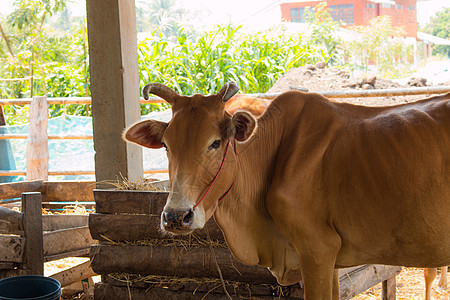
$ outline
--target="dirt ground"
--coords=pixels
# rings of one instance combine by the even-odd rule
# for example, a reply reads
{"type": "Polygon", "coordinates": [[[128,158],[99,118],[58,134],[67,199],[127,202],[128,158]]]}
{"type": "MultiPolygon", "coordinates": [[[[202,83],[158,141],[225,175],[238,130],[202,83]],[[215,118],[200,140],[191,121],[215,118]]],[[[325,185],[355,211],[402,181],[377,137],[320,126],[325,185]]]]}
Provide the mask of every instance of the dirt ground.
{"type": "MultiPolygon", "coordinates": [[[[339,90],[353,90],[388,89],[414,87],[422,87],[427,85],[426,79],[420,78],[414,78],[410,79],[407,85],[401,85],[393,81],[373,76],[355,79],[350,78],[350,74],[344,70],[333,68],[327,68],[319,63],[316,65],[309,65],[302,67],[291,69],[276,82],[273,87],[266,92],[271,93],[277,93],[292,90],[292,87],[305,88],[312,92],[339,90]]],[[[382,97],[350,98],[336,98],[335,100],[339,102],[346,102],[359,105],[374,106],[387,106],[407,103],[426,98],[431,95],[416,95],[414,96],[382,97]]],[[[450,82],[445,84],[450,86],[450,82]]]]}
{"type": "MultiPolygon", "coordinates": [[[[401,273],[396,278],[397,287],[396,298],[398,300],[424,300],[425,283],[424,280],[423,269],[417,268],[402,268],[401,273]]],[[[365,292],[360,294],[353,298],[355,300],[376,300],[381,299],[381,284],[378,284],[365,292]]],[[[436,300],[450,300],[450,291],[449,289],[450,285],[448,285],[447,290],[439,290],[437,289],[440,273],[438,275],[434,281],[432,287],[432,297],[436,300]]]]}

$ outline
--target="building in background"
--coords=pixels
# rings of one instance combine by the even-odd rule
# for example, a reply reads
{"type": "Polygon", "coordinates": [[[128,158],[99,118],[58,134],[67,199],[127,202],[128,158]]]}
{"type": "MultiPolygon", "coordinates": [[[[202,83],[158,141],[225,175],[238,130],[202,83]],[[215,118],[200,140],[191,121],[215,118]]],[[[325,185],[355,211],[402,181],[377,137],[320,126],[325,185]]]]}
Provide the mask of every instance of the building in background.
{"type": "MultiPolygon", "coordinates": [[[[417,21],[416,0],[327,0],[327,5],[334,20],[340,22],[344,27],[351,26],[365,26],[369,25],[369,20],[378,16],[385,15],[391,16],[393,26],[402,26],[405,30],[407,37],[417,37],[418,25],[417,21]]],[[[281,17],[283,22],[295,22],[302,23],[306,22],[305,17],[306,10],[315,6],[324,0],[310,1],[286,1],[281,4],[281,17]]]]}

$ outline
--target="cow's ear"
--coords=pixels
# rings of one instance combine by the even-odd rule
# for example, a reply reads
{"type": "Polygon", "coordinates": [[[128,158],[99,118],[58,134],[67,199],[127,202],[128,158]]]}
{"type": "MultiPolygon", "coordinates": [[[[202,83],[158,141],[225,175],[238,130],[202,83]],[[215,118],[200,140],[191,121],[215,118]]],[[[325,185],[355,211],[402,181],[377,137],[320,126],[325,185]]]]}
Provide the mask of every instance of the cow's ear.
{"type": "Polygon", "coordinates": [[[162,139],[164,132],[168,125],[168,123],[152,120],[144,120],[146,121],[141,121],[132,125],[123,132],[123,139],[128,142],[134,143],[145,147],[157,149],[163,147],[162,139]]]}
{"type": "Polygon", "coordinates": [[[232,122],[234,137],[237,141],[242,142],[247,140],[251,137],[254,132],[256,128],[257,124],[256,118],[249,112],[240,110],[234,113],[232,117],[232,122]]]}

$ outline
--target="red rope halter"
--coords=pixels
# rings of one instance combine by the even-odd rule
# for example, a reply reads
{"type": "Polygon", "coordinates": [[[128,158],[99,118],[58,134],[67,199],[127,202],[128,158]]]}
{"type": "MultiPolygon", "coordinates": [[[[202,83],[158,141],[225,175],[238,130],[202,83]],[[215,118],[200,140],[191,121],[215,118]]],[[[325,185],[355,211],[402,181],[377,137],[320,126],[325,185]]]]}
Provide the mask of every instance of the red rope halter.
{"type": "MultiPolygon", "coordinates": [[[[193,208],[193,210],[195,210],[197,206],[201,203],[208,193],[215,182],[217,180],[218,176],[222,170],[225,162],[229,147],[230,140],[229,139],[226,146],[226,150],[221,164],[218,171],[214,177],[211,183],[201,198],[195,205],[193,208]]],[[[235,182],[236,178],[233,181],[233,182],[226,192],[217,200],[220,201],[229,193],[235,182]]],[[[236,141],[234,141],[234,150],[235,154],[237,154],[236,149],[236,141]]]]}

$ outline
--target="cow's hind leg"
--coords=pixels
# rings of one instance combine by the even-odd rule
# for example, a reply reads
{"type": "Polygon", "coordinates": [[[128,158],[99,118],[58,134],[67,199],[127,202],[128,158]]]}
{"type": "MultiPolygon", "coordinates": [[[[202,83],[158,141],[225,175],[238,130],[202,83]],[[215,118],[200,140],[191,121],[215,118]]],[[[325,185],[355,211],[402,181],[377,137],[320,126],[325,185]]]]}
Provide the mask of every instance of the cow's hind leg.
{"type": "Polygon", "coordinates": [[[440,279],[438,285],[438,289],[444,290],[447,289],[447,276],[448,268],[446,265],[445,267],[441,267],[441,272],[440,279]]]}
{"type": "Polygon", "coordinates": [[[424,269],[425,285],[425,300],[432,300],[431,294],[432,292],[432,284],[435,278],[436,278],[437,270],[436,268],[426,268],[424,269]]]}
{"type": "Polygon", "coordinates": [[[332,291],[333,298],[331,299],[336,300],[340,300],[340,287],[339,274],[339,270],[337,269],[336,268],[334,272],[333,283],[333,293],[332,291]]]}

